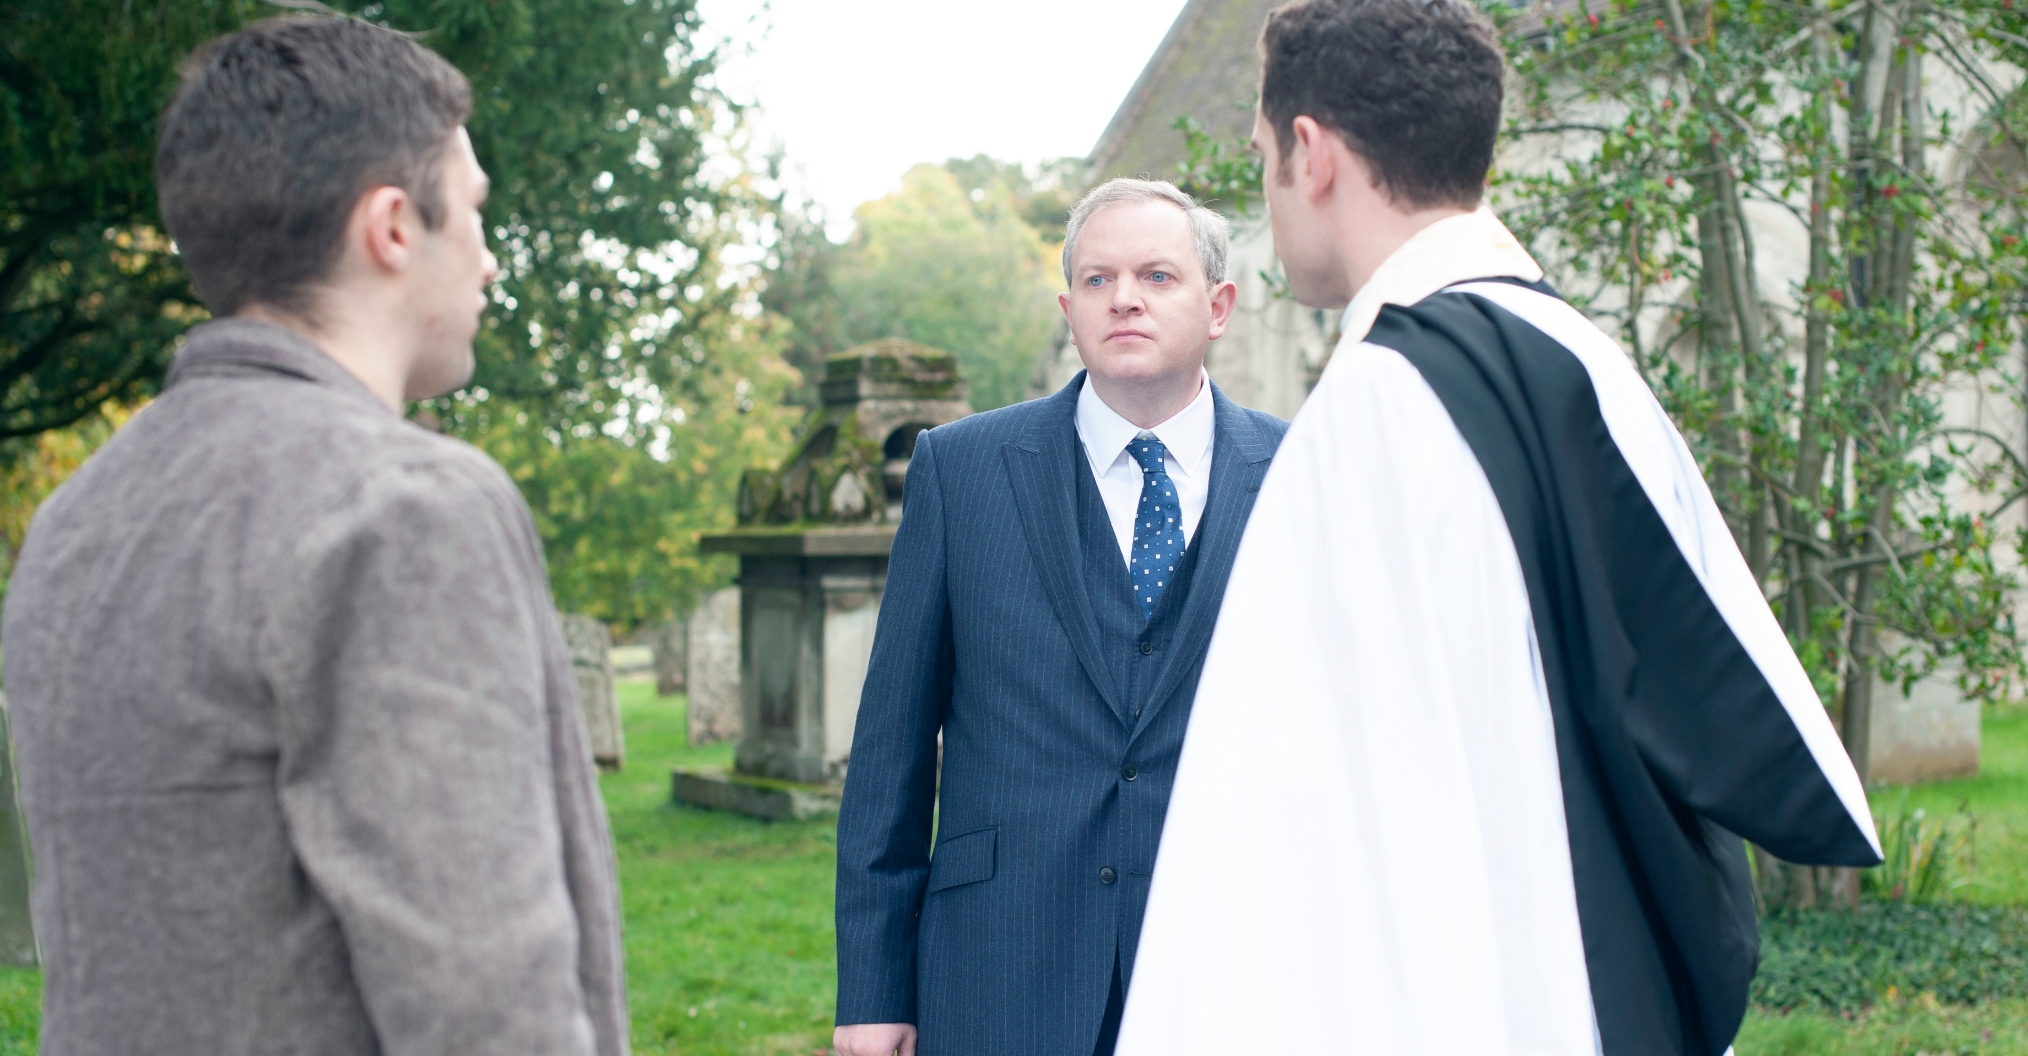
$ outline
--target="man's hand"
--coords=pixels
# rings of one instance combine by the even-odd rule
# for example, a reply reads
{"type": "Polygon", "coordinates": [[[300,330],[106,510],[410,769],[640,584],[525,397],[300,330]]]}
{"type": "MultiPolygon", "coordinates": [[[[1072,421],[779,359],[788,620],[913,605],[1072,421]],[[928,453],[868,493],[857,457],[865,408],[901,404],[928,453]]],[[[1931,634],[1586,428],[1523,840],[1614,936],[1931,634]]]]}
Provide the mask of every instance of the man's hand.
{"type": "Polygon", "coordinates": [[[917,1036],[916,1026],[909,1024],[855,1024],[836,1027],[834,1033],[834,1051],[837,1056],[900,1056],[914,1056],[917,1036]]]}

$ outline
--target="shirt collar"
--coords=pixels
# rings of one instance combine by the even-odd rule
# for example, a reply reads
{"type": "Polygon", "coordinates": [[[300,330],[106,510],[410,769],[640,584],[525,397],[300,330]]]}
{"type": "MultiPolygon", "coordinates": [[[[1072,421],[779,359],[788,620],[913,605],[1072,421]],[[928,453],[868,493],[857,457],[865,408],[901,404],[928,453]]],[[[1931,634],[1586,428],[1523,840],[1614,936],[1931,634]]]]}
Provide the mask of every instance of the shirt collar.
{"type": "MultiPolygon", "coordinates": [[[[1161,441],[1184,475],[1194,477],[1203,473],[1215,432],[1215,408],[1209,376],[1200,369],[1200,390],[1190,404],[1169,419],[1149,430],[1161,441]]],[[[1098,396],[1088,378],[1080,391],[1076,412],[1076,427],[1096,475],[1102,475],[1116,462],[1127,446],[1142,430],[1117,413],[1098,396]]]]}
{"type": "Polygon", "coordinates": [[[1444,218],[1426,226],[1389,256],[1353,298],[1341,318],[1341,344],[1362,342],[1385,304],[1410,306],[1449,286],[1473,279],[1512,277],[1535,283],[1544,276],[1541,268],[1497,217],[1483,205],[1476,212],[1444,218]]]}

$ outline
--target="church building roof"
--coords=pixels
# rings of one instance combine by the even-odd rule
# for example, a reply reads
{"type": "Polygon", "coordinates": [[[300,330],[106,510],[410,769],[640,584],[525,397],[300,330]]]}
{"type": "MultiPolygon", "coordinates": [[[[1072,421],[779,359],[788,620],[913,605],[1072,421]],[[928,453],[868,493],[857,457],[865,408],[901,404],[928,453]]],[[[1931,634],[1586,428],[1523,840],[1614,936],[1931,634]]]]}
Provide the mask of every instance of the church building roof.
{"type": "Polygon", "coordinates": [[[1092,151],[1093,175],[1100,180],[1117,176],[1172,177],[1184,157],[1184,137],[1171,126],[1181,116],[1191,116],[1218,141],[1242,139],[1251,130],[1258,88],[1259,66],[1256,41],[1269,11],[1284,0],[1188,0],[1092,151]]]}
{"type": "MultiPolygon", "coordinates": [[[[1191,116],[1217,141],[1230,142],[1250,135],[1260,73],[1258,39],[1269,12],[1287,0],[1188,0],[1091,152],[1094,178],[1101,180],[1117,176],[1172,177],[1185,155],[1183,134],[1172,127],[1178,117],[1191,116]]],[[[1514,0],[1522,14],[1521,33],[1537,32],[1547,20],[1579,10],[1579,0],[1514,0]]]]}

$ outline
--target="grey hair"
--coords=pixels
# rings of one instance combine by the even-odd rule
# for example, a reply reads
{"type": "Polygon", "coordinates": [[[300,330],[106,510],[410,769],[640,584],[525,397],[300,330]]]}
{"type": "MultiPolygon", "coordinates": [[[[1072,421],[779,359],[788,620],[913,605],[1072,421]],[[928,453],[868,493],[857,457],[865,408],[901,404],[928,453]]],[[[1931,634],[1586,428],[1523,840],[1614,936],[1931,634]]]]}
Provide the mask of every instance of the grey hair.
{"type": "Polygon", "coordinates": [[[1098,211],[1112,205],[1163,200],[1181,209],[1190,221],[1195,248],[1211,285],[1226,282],[1229,245],[1229,223],[1222,215],[1198,204],[1194,198],[1169,182],[1116,177],[1085,194],[1076,205],[1067,222],[1062,257],[1062,267],[1067,288],[1072,282],[1072,254],[1085,223],[1098,211]]]}

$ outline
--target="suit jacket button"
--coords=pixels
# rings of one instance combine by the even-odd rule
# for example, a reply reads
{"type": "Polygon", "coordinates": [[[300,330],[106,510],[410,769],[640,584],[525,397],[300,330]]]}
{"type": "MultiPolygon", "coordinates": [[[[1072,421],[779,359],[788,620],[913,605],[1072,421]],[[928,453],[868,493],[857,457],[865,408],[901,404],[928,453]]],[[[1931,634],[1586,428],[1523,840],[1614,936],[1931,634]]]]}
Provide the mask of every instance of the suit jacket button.
{"type": "Polygon", "coordinates": [[[1121,775],[1125,780],[1130,782],[1135,780],[1138,776],[1138,768],[1133,764],[1129,763],[1122,766],[1121,775]]]}
{"type": "Polygon", "coordinates": [[[1150,641],[1143,641],[1139,643],[1139,650],[1142,655],[1149,655],[1154,651],[1154,647],[1150,641]]]}
{"type": "Polygon", "coordinates": [[[1102,883],[1110,885],[1116,881],[1116,873],[1110,866],[1102,867],[1099,873],[1099,878],[1102,883]]]}

